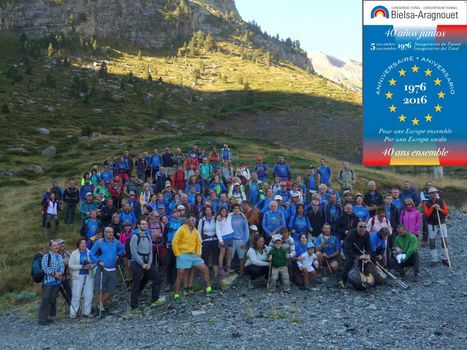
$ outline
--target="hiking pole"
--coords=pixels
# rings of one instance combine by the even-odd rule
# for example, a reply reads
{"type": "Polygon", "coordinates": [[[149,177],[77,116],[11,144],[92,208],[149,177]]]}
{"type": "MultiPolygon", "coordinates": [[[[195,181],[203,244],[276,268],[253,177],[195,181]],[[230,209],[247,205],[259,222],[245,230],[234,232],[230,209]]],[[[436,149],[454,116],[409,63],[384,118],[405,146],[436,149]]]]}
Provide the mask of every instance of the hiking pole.
{"type": "MultiPolygon", "coordinates": [[[[439,210],[436,210],[437,214],[438,224],[440,229],[443,246],[445,250],[445,252],[448,262],[449,269],[452,273],[452,267],[450,258],[448,250],[447,244],[442,227],[440,219],[439,210]]],[[[446,238],[447,236],[447,231],[446,233],[446,238]]]]}
{"type": "Polygon", "coordinates": [[[380,269],[393,280],[402,288],[405,290],[409,289],[409,286],[404,282],[400,279],[398,278],[388,270],[386,269],[377,262],[376,261],[376,266],[380,269]]]}
{"type": "Polygon", "coordinates": [[[334,271],[333,271],[332,267],[331,267],[329,262],[327,258],[325,257],[324,259],[326,263],[328,270],[331,276],[332,276],[334,271]]]}
{"type": "MultiPolygon", "coordinates": [[[[382,271],[398,284],[399,286],[405,290],[409,289],[409,286],[389,271],[386,269],[376,261],[377,262],[374,262],[377,268],[378,268],[382,271]]],[[[363,254],[366,254],[357,246],[354,242],[354,246],[363,254]]]]}
{"type": "Polygon", "coordinates": [[[78,314],[75,308],[71,302],[71,299],[69,297],[68,293],[67,293],[65,288],[61,282],[60,285],[60,286],[64,294],[66,299],[69,300],[70,300],[70,306],[73,310],[76,316],[78,314]]]}
{"type": "Polygon", "coordinates": [[[268,276],[267,287],[267,291],[269,291],[271,282],[272,266],[272,261],[273,260],[269,261],[269,267],[268,276]]]}
{"type": "Polygon", "coordinates": [[[123,272],[120,264],[117,264],[118,268],[119,271],[122,279],[123,284],[127,293],[128,294],[129,294],[129,290],[125,280],[123,272]]]}
{"type": "Polygon", "coordinates": [[[99,297],[99,304],[98,308],[99,308],[98,314],[99,318],[102,318],[102,311],[103,307],[102,298],[103,280],[103,270],[101,266],[100,271],[100,280],[99,297]]]}

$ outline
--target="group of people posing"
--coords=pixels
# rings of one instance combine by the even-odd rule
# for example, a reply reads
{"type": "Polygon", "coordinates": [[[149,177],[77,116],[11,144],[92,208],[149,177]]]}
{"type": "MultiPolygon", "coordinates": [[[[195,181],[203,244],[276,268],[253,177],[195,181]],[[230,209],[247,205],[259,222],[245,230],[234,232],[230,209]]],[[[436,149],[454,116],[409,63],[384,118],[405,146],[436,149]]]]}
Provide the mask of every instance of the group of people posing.
{"type": "Polygon", "coordinates": [[[357,181],[356,174],[346,161],[336,176],[323,158],[318,166],[310,165],[307,175],[293,177],[291,168],[281,156],[271,168],[260,155],[251,169],[245,162],[234,169],[232,165],[232,151],[225,143],[219,152],[214,146],[209,154],[194,145],[186,154],[179,149],[173,154],[168,147],[162,155],[156,149],[150,157],[147,152],[134,160],[126,150],[119,159],[112,158],[84,173],[78,185],[71,180],[64,190],[55,181],[42,197],[44,234],[48,235],[52,218],[59,232],[59,213],[63,209],[64,225],[73,224],[77,207],[81,218],[80,237],[76,243],[76,250],[70,254],[58,246],[64,242],[50,241],[50,251],[42,259],[42,268],[45,274],[39,318],[40,324],[46,324],[54,318],[57,292],[64,290],[70,303],[70,317],[74,318],[79,314],[91,317],[93,298],[97,300],[99,316],[105,314],[119,275],[131,289],[130,306],[137,312],[141,292],[148,281],[152,282],[151,305],[160,305],[161,274],[165,275],[167,292],[173,291],[173,300],[178,303],[182,298],[181,288],[187,294],[191,294],[195,270],[199,270],[204,278],[206,294],[212,293],[211,279],[226,276],[237,266],[239,275],[248,275],[250,289],[267,283],[269,291],[274,292],[281,282],[284,293],[290,292],[290,281],[306,290],[319,274],[328,273],[341,275],[341,285],[345,288],[351,269],[359,262],[394,268],[403,276],[412,265],[416,282],[420,280],[419,244],[429,244],[432,265],[447,264],[446,250],[441,250],[441,261],[438,256],[438,237],[447,245],[446,219],[448,210],[437,189],[429,182],[419,195],[407,180],[400,189],[395,187],[383,194],[378,193],[375,181],[369,181],[366,193],[354,193],[353,188],[357,181]],[[334,177],[340,188],[335,190],[331,185],[334,177]]]}

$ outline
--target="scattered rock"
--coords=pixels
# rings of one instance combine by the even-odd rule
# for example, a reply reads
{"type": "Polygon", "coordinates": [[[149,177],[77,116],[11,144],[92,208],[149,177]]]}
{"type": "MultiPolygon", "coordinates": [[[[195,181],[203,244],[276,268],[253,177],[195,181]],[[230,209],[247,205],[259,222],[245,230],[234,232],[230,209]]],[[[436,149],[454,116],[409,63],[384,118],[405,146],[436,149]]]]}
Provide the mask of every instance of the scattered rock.
{"type": "Polygon", "coordinates": [[[43,111],[52,113],[56,111],[56,109],[55,108],[51,106],[46,105],[42,107],[42,109],[43,111]]]}
{"type": "Polygon", "coordinates": [[[8,168],[4,170],[3,170],[1,174],[2,176],[11,177],[16,176],[18,175],[18,171],[16,169],[12,168],[8,168]]]}
{"type": "Polygon", "coordinates": [[[102,109],[96,108],[94,110],[95,113],[101,113],[104,111],[102,109]]]}
{"type": "Polygon", "coordinates": [[[200,310],[195,310],[191,312],[192,316],[198,316],[206,314],[206,311],[200,310]]]}
{"type": "Polygon", "coordinates": [[[42,128],[36,128],[36,131],[41,134],[45,135],[49,135],[50,133],[49,129],[44,127],[40,127],[42,128]]]}
{"type": "Polygon", "coordinates": [[[42,174],[43,172],[43,168],[42,170],[41,166],[35,165],[29,165],[31,166],[27,167],[27,170],[35,174],[42,174]]]}
{"type": "Polygon", "coordinates": [[[74,155],[78,154],[77,153],[77,150],[73,148],[69,149],[69,150],[67,154],[71,156],[74,155]]]}
{"type": "Polygon", "coordinates": [[[46,148],[41,152],[43,156],[44,155],[49,156],[57,154],[56,153],[56,147],[52,146],[50,146],[46,148]]]}
{"type": "Polygon", "coordinates": [[[112,137],[109,141],[111,143],[118,143],[119,141],[120,140],[116,137],[112,137]]]}
{"type": "Polygon", "coordinates": [[[93,132],[91,135],[91,141],[94,141],[101,136],[101,134],[97,132],[93,132]]]}
{"type": "Polygon", "coordinates": [[[13,148],[9,148],[6,150],[10,153],[23,154],[28,154],[29,152],[23,147],[11,147],[13,148]]]}
{"type": "Polygon", "coordinates": [[[231,288],[232,286],[235,282],[239,275],[236,273],[229,273],[228,275],[220,279],[219,284],[221,290],[225,291],[231,288]]]}
{"type": "Polygon", "coordinates": [[[367,309],[369,310],[376,311],[378,310],[377,306],[375,304],[372,304],[368,305],[367,309]]]}

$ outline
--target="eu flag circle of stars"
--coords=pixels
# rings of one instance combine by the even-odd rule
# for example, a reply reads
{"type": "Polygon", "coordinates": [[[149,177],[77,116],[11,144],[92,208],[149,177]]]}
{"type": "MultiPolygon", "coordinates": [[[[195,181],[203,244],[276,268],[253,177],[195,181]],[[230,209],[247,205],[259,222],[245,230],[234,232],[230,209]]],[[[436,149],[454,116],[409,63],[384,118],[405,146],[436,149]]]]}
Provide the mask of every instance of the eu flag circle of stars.
{"type": "MultiPolygon", "coordinates": [[[[410,123],[411,121],[412,126],[419,126],[421,122],[430,123],[436,115],[442,113],[443,106],[442,105],[446,95],[442,88],[442,80],[434,74],[432,70],[428,68],[421,72],[420,67],[415,64],[407,69],[402,68],[388,81],[389,85],[388,90],[385,95],[386,99],[390,104],[388,107],[390,113],[394,113],[397,117],[400,123],[410,123]],[[427,91],[431,90],[432,87],[439,92],[433,95],[436,105],[432,106],[432,110],[422,117],[417,118],[417,116],[406,115],[402,113],[398,113],[398,107],[393,100],[393,91],[399,87],[403,88],[404,84],[410,84],[412,79],[418,78],[423,78],[426,83],[427,90],[423,94],[427,95],[427,91]]],[[[420,97],[420,94],[410,94],[406,91],[403,97],[420,97]]],[[[427,106],[430,106],[433,100],[429,94],[427,97],[427,106]]]]}

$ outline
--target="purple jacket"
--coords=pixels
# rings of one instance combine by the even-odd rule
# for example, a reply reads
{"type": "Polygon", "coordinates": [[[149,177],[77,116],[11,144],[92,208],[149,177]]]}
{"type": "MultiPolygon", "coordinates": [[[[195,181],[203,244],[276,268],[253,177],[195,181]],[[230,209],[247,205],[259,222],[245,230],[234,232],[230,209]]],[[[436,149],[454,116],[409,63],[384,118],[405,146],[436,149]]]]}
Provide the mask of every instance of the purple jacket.
{"type": "Polygon", "coordinates": [[[400,215],[400,224],[404,225],[405,228],[409,231],[417,236],[419,235],[419,230],[422,224],[422,220],[420,212],[416,209],[416,208],[413,207],[402,210],[402,211],[400,215]]]}

